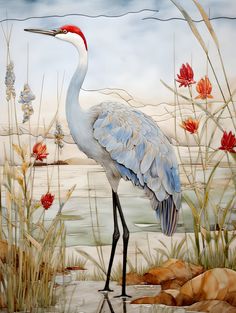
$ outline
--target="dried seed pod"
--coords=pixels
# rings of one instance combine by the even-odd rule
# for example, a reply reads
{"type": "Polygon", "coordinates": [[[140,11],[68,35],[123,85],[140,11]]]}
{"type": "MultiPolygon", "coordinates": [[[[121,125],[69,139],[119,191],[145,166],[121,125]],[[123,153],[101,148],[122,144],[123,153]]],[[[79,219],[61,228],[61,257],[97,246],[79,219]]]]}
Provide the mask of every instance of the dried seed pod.
{"type": "Polygon", "coordinates": [[[33,115],[34,112],[32,104],[32,101],[35,100],[35,96],[32,92],[31,89],[27,83],[24,85],[23,91],[21,91],[19,100],[17,102],[22,104],[21,108],[24,113],[23,118],[23,123],[27,122],[29,119],[31,115],[33,115]]]}
{"type": "Polygon", "coordinates": [[[6,72],[5,80],[6,90],[6,100],[9,101],[12,99],[15,99],[16,96],[14,84],[15,82],[14,65],[12,61],[9,61],[11,62],[7,65],[6,72]]]}

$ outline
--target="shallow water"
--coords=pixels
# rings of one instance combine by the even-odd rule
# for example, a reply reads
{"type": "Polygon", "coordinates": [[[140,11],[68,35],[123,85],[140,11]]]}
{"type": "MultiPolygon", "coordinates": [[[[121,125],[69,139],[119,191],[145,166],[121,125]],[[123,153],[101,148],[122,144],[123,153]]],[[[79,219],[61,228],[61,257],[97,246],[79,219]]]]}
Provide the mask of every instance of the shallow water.
{"type": "MultiPolygon", "coordinates": [[[[35,200],[39,200],[42,194],[47,193],[48,177],[50,182],[50,191],[58,197],[58,173],[60,180],[60,197],[62,202],[68,189],[76,183],[76,187],[71,197],[62,210],[64,214],[79,215],[81,220],[70,220],[65,222],[67,231],[67,246],[82,245],[96,245],[97,243],[105,245],[111,243],[111,238],[113,227],[112,205],[111,198],[111,191],[104,172],[99,165],[70,165],[59,167],[59,173],[57,166],[39,167],[35,167],[35,173],[34,196],[35,200]]],[[[121,181],[119,188],[119,194],[121,203],[127,223],[131,233],[147,231],[152,232],[160,232],[160,223],[150,205],[149,201],[145,196],[144,191],[134,186],[129,182],[121,181]]],[[[177,229],[178,233],[188,232],[192,232],[193,228],[192,215],[188,206],[183,202],[177,229]]],[[[215,197],[219,197],[219,190],[226,182],[229,169],[225,168],[221,168],[217,172],[214,178],[214,187],[215,197]]],[[[52,207],[46,211],[45,220],[49,224],[58,211],[58,201],[55,201],[52,207]]],[[[196,173],[197,180],[200,184],[202,180],[202,173],[200,165],[196,173]]],[[[182,173],[181,178],[183,189],[188,189],[188,186],[182,173]]],[[[225,204],[232,194],[230,188],[224,199],[225,204]]],[[[37,215],[41,214],[39,209],[37,215]]],[[[233,220],[235,215],[232,215],[233,220]]]]}
{"type": "MultiPolygon", "coordinates": [[[[144,296],[153,296],[158,294],[160,290],[159,286],[152,286],[154,287],[152,291],[148,287],[149,290],[145,292],[145,286],[141,289],[136,286],[127,286],[127,293],[133,298],[129,299],[130,298],[125,299],[115,298],[115,296],[120,295],[120,289],[122,288],[115,283],[111,281],[111,288],[115,291],[106,296],[97,291],[104,287],[104,282],[97,282],[89,281],[77,282],[69,285],[65,288],[65,292],[67,303],[70,303],[70,309],[71,309],[78,313],[113,313],[111,312],[120,313],[187,313],[188,311],[180,307],[169,307],[162,305],[152,305],[148,304],[144,305],[135,305],[130,303],[132,299],[138,298],[144,296]]],[[[61,303],[59,302],[56,307],[59,311],[62,306],[63,308],[64,300],[65,299],[61,299],[61,303]]],[[[68,312],[68,308],[66,307],[66,308],[68,312]]]]}

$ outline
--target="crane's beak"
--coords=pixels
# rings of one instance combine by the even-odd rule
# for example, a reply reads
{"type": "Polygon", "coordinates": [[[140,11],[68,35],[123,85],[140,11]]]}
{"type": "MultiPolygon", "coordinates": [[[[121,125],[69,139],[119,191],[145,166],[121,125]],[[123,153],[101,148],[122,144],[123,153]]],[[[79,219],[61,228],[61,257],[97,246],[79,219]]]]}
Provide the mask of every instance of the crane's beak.
{"type": "Polygon", "coordinates": [[[63,31],[59,30],[61,29],[52,30],[36,29],[24,29],[24,31],[35,33],[46,35],[53,36],[55,36],[63,31]]]}

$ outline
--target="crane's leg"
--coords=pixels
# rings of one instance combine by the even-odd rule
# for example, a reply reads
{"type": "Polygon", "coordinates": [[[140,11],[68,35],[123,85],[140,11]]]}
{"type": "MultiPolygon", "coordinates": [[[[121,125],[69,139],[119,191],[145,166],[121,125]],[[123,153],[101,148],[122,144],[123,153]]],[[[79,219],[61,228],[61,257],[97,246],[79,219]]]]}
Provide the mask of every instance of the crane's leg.
{"type": "Polygon", "coordinates": [[[114,309],[113,309],[112,305],[108,296],[108,294],[104,294],[104,297],[102,301],[99,305],[98,309],[97,309],[96,313],[100,313],[104,312],[104,308],[106,302],[107,303],[109,307],[111,313],[115,313],[114,309]]]}
{"type": "Polygon", "coordinates": [[[119,226],[118,228],[117,211],[117,202],[115,194],[116,193],[112,190],[113,208],[113,209],[114,229],[112,243],[111,253],[109,263],[106,280],[105,284],[104,289],[98,291],[114,291],[109,288],[109,286],[110,279],[112,267],[116,249],[117,243],[120,237],[119,226]]]}
{"type": "Polygon", "coordinates": [[[123,263],[122,282],[122,292],[120,296],[117,297],[125,297],[123,298],[129,297],[131,297],[126,294],[126,272],[127,260],[127,256],[129,237],[129,231],[125,220],[121,206],[117,192],[116,194],[115,192],[116,202],[118,210],[120,216],[123,229],[123,263]]]}

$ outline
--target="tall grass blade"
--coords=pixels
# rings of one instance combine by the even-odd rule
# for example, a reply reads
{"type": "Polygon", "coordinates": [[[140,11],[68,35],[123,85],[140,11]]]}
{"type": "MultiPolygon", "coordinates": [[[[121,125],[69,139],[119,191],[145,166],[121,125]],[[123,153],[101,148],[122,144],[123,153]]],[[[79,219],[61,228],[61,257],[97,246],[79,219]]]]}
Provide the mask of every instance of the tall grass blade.
{"type": "Polygon", "coordinates": [[[183,7],[174,0],[171,0],[173,4],[177,7],[184,17],[189,25],[192,32],[202,47],[206,54],[208,54],[208,50],[203,39],[200,34],[193,21],[189,14],[185,11],[183,7]]]}
{"type": "Polygon", "coordinates": [[[219,49],[219,44],[218,39],[214,30],[207,14],[203,8],[197,0],[191,0],[194,2],[198,9],[208,30],[210,33],[218,49],[219,49]]]}

